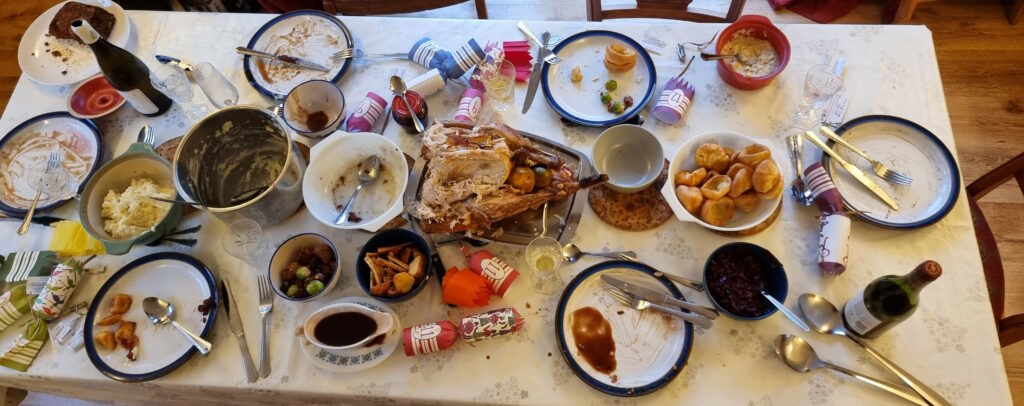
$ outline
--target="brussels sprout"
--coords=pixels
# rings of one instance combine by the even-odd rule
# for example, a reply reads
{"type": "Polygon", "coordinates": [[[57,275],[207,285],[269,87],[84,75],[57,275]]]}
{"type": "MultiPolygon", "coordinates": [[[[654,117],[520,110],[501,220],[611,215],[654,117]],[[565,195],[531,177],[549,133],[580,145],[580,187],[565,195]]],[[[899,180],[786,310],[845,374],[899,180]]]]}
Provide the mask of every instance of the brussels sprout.
{"type": "Polygon", "coordinates": [[[299,293],[300,289],[298,285],[293,284],[288,287],[288,288],[286,292],[286,295],[290,297],[295,297],[299,293]]]}
{"type": "Polygon", "coordinates": [[[303,280],[307,278],[311,275],[311,271],[308,267],[304,266],[300,267],[301,268],[296,269],[295,273],[296,279],[303,280]]]}
{"type": "Polygon", "coordinates": [[[535,183],[535,187],[540,188],[547,187],[551,183],[553,175],[548,169],[542,166],[537,166],[532,168],[534,173],[535,183]]]}
{"type": "Polygon", "coordinates": [[[324,284],[318,280],[314,280],[308,284],[306,288],[306,292],[310,295],[315,295],[320,292],[324,290],[324,284]]]}
{"type": "Polygon", "coordinates": [[[624,111],[624,107],[621,101],[616,101],[611,104],[611,105],[609,110],[613,113],[616,114],[620,114],[624,111]]]}
{"type": "Polygon", "coordinates": [[[611,96],[608,92],[601,92],[600,97],[602,104],[606,105],[610,103],[612,99],[611,96]]]}
{"type": "Polygon", "coordinates": [[[630,96],[625,96],[623,100],[625,107],[631,107],[634,103],[634,101],[632,97],[630,96]]]}
{"type": "Polygon", "coordinates": [[[612,91],[616,90],[617,86],[617,82],[614,80],[609,80],[605,83],[605,87],[608,91],[612,91]]]}

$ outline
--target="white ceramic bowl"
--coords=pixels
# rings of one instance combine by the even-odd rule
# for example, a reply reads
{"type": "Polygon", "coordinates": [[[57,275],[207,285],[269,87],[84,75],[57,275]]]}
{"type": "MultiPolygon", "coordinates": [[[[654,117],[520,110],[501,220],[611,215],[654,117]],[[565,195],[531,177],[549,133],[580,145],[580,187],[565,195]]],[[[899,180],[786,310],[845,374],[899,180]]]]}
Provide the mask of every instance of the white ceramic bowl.
{"type": "Polygon", "coordinates": [[[784,184],[782,194],[772,201],[761,201],[755,210],[746,213],[736,210],[734,215],[725,227],[714,226],[703,221],[686,210],[676,196],[674,177],[680,170],[692,170],[697,168],[694,156],[695,150],[704,143],[716,143],[737,150],[756,143],[768,146],[771,152],[771,157],[779,167],[782,181],[786,182],[791,176],[789,160],[784,149],[779,146],[774,140],[752,138],[738,133],[727,131],[719,131],[701,135],[693,138],[682,144],[673,156],[670,162],[668,172],[668,180],[662,188],[662,194],[679,220],[686,222],[695,222],[706,228],[722,232],[736,232],[749,229],[765,221],[775,210],[781,202],[783,194],[789,192],[784,184]]]}
{"type": "Polygon", "coordinates": [[[374,233],[403,211],[402,199],[408,180],[408,164],[403,153],[395,143],[382,135],[370,133],[358,133],[354,134],[338,131],[311,147],[311,163],[306,170],[303,180],[303,198],[308,209],[317,220],[331,227],[342,229],[360,229],[374,233]],[[360,215],[360,221],[350,221],[340,225],[333,224],[340,211],[339,206],[343,206],[349,196],[334,196],[340,178],[344,177],[351,186],[357,183],[356,165],[365,158],[375,154],[380,158],[382,167],[381,176],[376,182],[363,188],[357,198],[355,213],[360,215]],[[358,207],[371,207],[386,208],[380,214],[368,216],[359,212],[358,207]],[[383,171],[389,171],[393,181],[386,184],[382,181],[387,177],[383,171]]]}
{"type": "Polygon", "coordinates": [[[308,316],[303,325],[304,335],[309,342],[321,348],[332,350],[344,350],[363,346],[369,341],[381,334],[387,334],[391,329],[395,322],[394,318],[390,313],[373,310],[359,304],[351,303],[336,303],[324,307],[314,312],[308,316]],[[377,325],[376,331],[360,341],[349,345],[339,346],[333,346],[322,342],[315,337],[315,328],[320,321],[329,316],[335,314],[348,312],[364,314],[374,320],[377,325]]]}
{"type": "Polygon", "coordinates": [[[337,284],[340,279],[341,265],[341,258],[334,244],[327,238],[321,235],[312,233],[294,235],[279,246],[271,258],[268,270],[268,274],[272,288],[277,295],[286,300],[297,302],[309,301],[319,298],[332,290],[337,284]],[[286,268],[300,248],[316,246],[324,243],[331,248],[336,260],[336,266],[333,274],[321,292],[304,298],[292,298],[280,289],[282,281],[280,275],[282,270],[286,268]]]}
{"type": "Polygon", "coordinates": [[[321,80],[313,80],[299,84],[289,92],[284,103],[283,118],[287,125],[298,134],[313,138],[320,138],[328,135],[337,130],[344,120],[345,100],[343,93],[337,85],[332,82],[321,80]],[[308,116],[318,112],[322,112],[327,116],[326,127],[319,129],[311,129],[307,124],[308,116]]]}
{"type": "Polygon", "coordinates": [[[606,184],[611,189],[625,193],[634,193],[645,189],[655,181],[662,171],[664,159],[664,152],[659,140],[650,132],[638,126],[629,124],[622,124],[610,128],[601,133],[594,145],[592,154],[594,165],[598,173],[608,174],[609,179],[606,184]]]}

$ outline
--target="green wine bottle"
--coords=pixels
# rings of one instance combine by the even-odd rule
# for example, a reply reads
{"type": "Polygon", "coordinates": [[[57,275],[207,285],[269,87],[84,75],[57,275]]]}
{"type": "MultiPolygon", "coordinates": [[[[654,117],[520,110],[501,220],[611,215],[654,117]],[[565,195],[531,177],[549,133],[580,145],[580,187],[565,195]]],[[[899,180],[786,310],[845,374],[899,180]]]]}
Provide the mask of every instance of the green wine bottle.
{"type": "Polygon", "coordinates": [[[936,261],[926,260],[909,273],[903,276],[891,275],[883,276],[873,281],[845,304],[842,314],[845,325],[850,332],[861,337],[872,338],[877,337],[912,315],[918,306],[921,288],[940,277],[942,272],[941,266],[936,261]]]}

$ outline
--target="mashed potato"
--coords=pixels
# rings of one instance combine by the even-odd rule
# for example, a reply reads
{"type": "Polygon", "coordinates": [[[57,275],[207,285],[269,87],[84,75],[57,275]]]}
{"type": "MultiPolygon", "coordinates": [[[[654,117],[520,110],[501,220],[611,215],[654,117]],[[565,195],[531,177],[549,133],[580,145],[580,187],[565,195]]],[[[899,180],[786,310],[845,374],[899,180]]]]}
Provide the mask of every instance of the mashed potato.
{"type": "Polygon", "coordinates": [[[134,237],[150,229],[162,219],[170,209],[171,204],[147,198],[149,196],[171,199],[175,199],[175,191],[170,188],[161,187],[151,179],[146,178],[132,179],[130,186],[120,193],[110,189],[104,198],[102,204],[101,216],[104,221],[104,230],[116,239],[126,239],[134,237]]]}

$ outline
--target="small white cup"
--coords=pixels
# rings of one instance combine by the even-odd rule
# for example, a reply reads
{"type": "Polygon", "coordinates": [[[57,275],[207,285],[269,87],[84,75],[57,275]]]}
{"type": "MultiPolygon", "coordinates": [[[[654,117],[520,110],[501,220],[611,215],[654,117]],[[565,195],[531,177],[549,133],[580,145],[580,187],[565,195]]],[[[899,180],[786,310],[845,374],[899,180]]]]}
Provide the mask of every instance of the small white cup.
{"type": "Polygon", "coordinates": [[[300,84],[289,92],[284,103],[284,120],[289,127],[300,135],[313,138],[320,138],[332,133],[340,127],[345,118],[345,100],[342,91],[332,82],[321,80],[312,80],[300,84]],[[319,112],[326,114],[326,126],[322,128],[309,128],[310,117],[319,112]]]}

